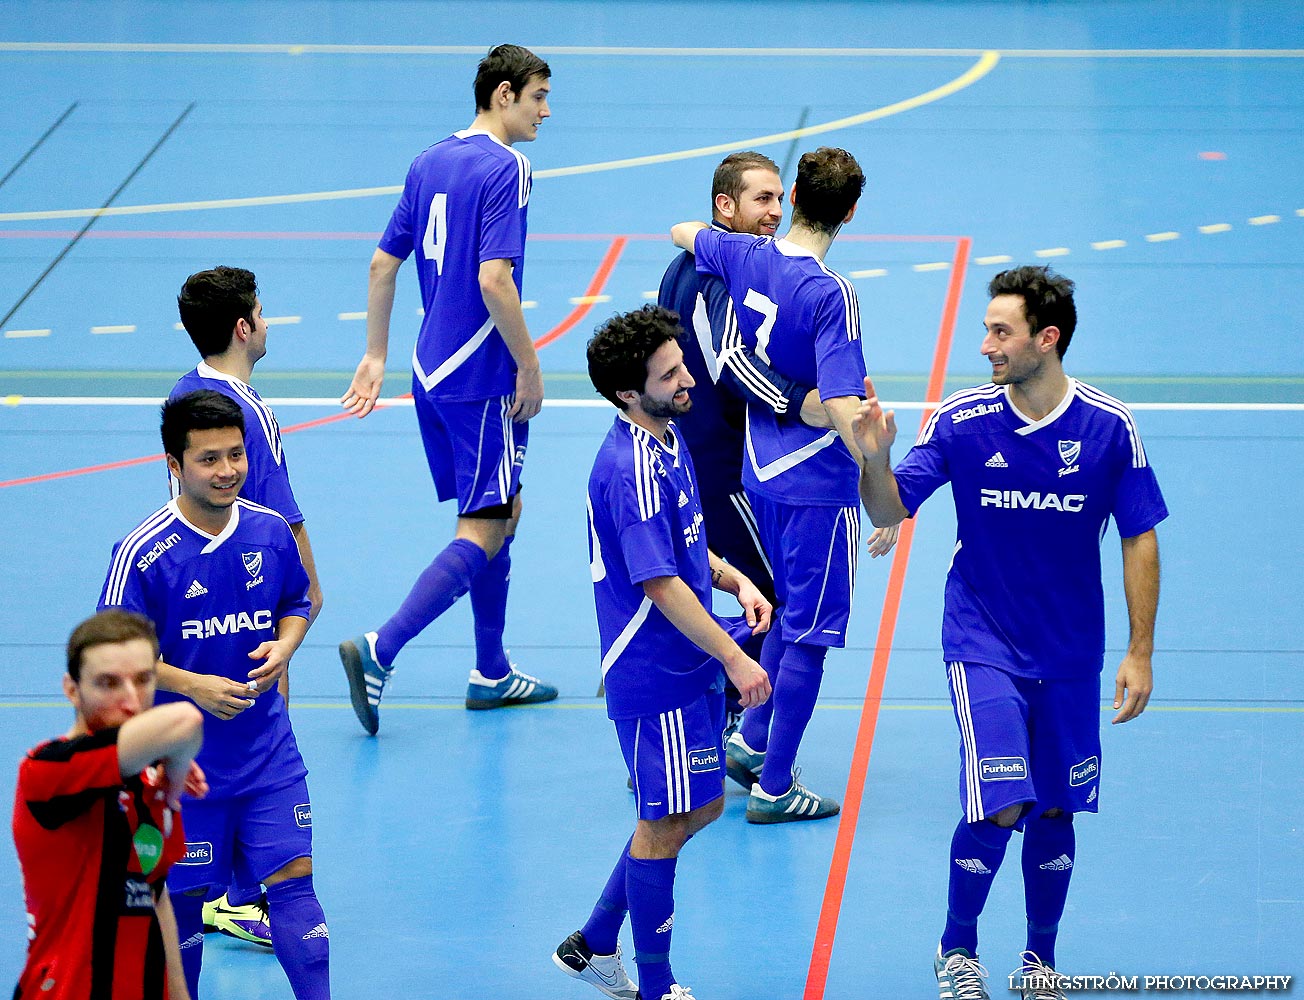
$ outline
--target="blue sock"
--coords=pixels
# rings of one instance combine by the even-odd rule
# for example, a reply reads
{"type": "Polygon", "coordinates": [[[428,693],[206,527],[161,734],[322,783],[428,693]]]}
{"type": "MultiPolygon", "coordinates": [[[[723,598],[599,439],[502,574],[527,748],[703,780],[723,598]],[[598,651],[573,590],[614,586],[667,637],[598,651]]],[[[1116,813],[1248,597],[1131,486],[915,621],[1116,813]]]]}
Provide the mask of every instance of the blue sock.
{"type": "Polygon", "coordinates": [[[1041,817],[1028,821],[1025,831],[1022,857],[1027,919],[1027,950],[1034,952],[1045,964],[1055,968],[1055,947],[1059,922],[1065,907],[1075,856],[1075,834],[1071,814],[1066,813],[1054,818],[1041,817]]]}
{"type": "Polygon", "coordinates": [[[267,888],[273,949],[289,981],[296,1000],[329,1000],[329,934],[322,909],[315,895],[312,875],[283,880],[267,888]]]}
{"type": "Polygon", "coordinates": [[[231,906],[242,906],[252,904],[262,898],[263,892],[261,884],[255,880],[248,883],[234,882],[228,887],[225,894],[228,902],[231,906]]]}
{"type": "Polygon", "coordinates": [[[176,922],[182,965],[190,996],[197,999],[203,952],[203,932],[202,909],[204,901],[204,895],[189,895],[179,892],[169,894],[176,922]]]}
{"type": "Polygon", "coordinates": [[[381,666],[390,666],[401,649],[470,589],[472,580],[487,565],[487,557],[483,549],[467,539],[454,539],[421,574],[398,610],[378,631],[376,653],[381,666]]]}
{"type": "Polygon", "coordinates": [[[626,863],[626,883],[631,928],[633,935],[640,993],[646,1000],[663,997],[674,982],[669,956],[674,910],[673,889],[677,859],[642,859],[630,855],[626,863]]]}
{"type": "Polygon", "coordinates": [[[590,917],[581,930],[587,944],[596,954],[609,955],[616,951],[620,929],[628,911],[628,897],[626,885],[627,862],[632,836],[623,849],[620,857],[614,868],[590,917]]]}
{"type": "Polygon", "coordinates": [[[497,680],[508,675],[510,667],[502,642],[511,565],[510,550],[514,536],[508,536],[497,554],[471,582],[470,599],[473,611],[476,648],[476,667],[486,679],[497,680]]]}
{"type": "MultiPolygon", "coordinates": [[[[747,744],[754,752],[767,751],[775,698],[771,697],[762,705],[747,709],[744,713],[740,731],[747,744]]],[[[780,636],[780,620],[782,608],[775,610],[770,629],[765,633],[759,662],[766,671],[773,689],[777,682],[785,643],[780,636]]]]}
{"type": "Polygon", "coordinates": [[[1013,828],[1003,828],[986,819],[972,824],[961,819],[954,834],[951,846],[947,920],[941,939],[942,952],[963,948],[976,956],[978,942],[977,925],[996,873],[1000,868],[1013,828]]]}
{"type": "Polygon", "coordinates": [[[792,773],[799,745],[812,715],[823,675],[823,663],[828,647],[794,643],[784,643],[778,682],[774,684],[772,698],[774,706],[768,750],[760,781],[761,789],[771,795],[782,795],[791,788],[793,781],[792,773]]]}

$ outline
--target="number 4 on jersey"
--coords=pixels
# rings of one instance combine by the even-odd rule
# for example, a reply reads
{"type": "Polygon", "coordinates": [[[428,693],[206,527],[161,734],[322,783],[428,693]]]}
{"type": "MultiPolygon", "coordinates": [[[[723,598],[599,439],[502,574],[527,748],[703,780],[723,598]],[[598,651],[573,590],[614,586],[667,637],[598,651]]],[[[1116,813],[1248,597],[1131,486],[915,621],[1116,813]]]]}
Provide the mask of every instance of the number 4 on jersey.
{"type": "Polygon", "coordinates": [[[436,193],[432,199],[422,245],[423,251],[427,260],[434,263],[437,275],[442,273],[447,225],[447,193],[436,193]]]}

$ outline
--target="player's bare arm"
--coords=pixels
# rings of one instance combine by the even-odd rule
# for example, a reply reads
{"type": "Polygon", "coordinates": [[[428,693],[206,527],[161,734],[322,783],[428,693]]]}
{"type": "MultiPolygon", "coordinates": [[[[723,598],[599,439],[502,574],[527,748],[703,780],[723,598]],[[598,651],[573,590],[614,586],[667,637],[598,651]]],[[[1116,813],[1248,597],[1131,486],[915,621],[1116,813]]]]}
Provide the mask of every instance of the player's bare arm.
{"type": "Polygon", "coordinates": [[[1116,676],[1116,687],[1113,707],[1119,710],[1112,724],[1125,723],[1137,717],[1145,710],[1153,690],[1152,661],[1155,623],[1159,596],[1160,564],[1156,530],[1152,529],[1139,535],[1122,539],[1123,579],[1130,629],[1129,644],[1116,676]]]}
{"type": "Polygon", "coordinates": [[[692,221],[675,224],[671,230],[671,238],[675,245],[686,251],[693,252],[696,234],[704,229],[709,228],[706,224],[699,221],[692,221]]]}
{"type": "Polygon", "coordinates": [[[309,624],[308,619],[294,615],[288,615],[279,620],[276,640],[265,641],[248,654],[251,660],[261,660],[262,664],[249,671],[249,684],[256,687],[256,694],[262,694],[274,687],[288,668],[291,659],[305,637],[309,624]]]}
{"type": "Polygon", "coordinates": [[[829,429],[833,427],[832,421],[820,397],[818,389],[810,389],[803,399],[799,413],[799,417],[804,424],[819,429],[829,429]]]}
{"type": "MultiPolygon", "coordinates": [[[[119,770],[124,779],[135,776],[148,766],[156,764],[160,767],[161,790],[170,808],[179,809],[181,792],[186,788],[196,756],[202,743],[203,723],[202,715],[194,705],[178,702],[152,708],[129,719],[122,725],[118,737],[119,770]]],[[[202,784],[202,772],[198,773],[196,789],[202,784]]]]}
{"type": "Polygon", "coordinates": [[[310,626],[316,619],[324,603],[324,597],[320,584],[306,524],[302,521],[290,526],[300,558],[309,579],[308,597],[310,604],[308,621],[310,626]]]}
{"type": "Polygon", "coordinates": [[[190,699],[203,710],[223,720],[229,720],[253,704],[249,686],[220,675],[202,674],[175,667],[161,660],[158,664],[158,688],[180,694],[190,699]]]}
{"type": "Polygon", "coordinates": [[[883,411],[870,378],[866,377],[865,382],[867,397],[857,408],[852,420],[852,428],[861,462],[859,490],[862,502],[873,523],[878,527],[896,526],[910,514],[901,502],[895,478],[890,465],[890,449],[897,432],[894,411],[883,411]]]}
{"type": "Polygon", "coordinates": [[[712,587],[736,597],[754,634],[766,632],[770,627],[773,608],[770,603],[746,575],[730,564],[708,550],[712,587]]]}
{"type": "Polygon", "coordinates": [[[397,276],[402,260],[377,248],[370,263],[367,304],[367,342],[365,352],[348,390],[341,399],[341,405],[352,414],[360,418],[368,415],[375,407],[380,395],[388,349],[389,329],[395,293],[397,276]]]}
{"type": "Polygon", "coordinates": [[[745,654],[703,606],[691,589],[677,575],[652,578],[643,582],[644,593],[677,629],[709,655],[721,662],[729,678],[739,690],[741,704],[747,708],[764,703],[770,697],[771,687],[768,676],[758,663],[745,654]]]}
{"type": "Polygon", "coordinates": [[[515,402],[508,415],[518,422],[525,422],[537,415],[541,408],[544,395],[543,381],[537,353],[525,321],[518,291],[512,277],[513,265],[510,260],[497,259],[482,262],[479,271],[479,282],[482,297],[495,326],[517,367],[515,402]]]}

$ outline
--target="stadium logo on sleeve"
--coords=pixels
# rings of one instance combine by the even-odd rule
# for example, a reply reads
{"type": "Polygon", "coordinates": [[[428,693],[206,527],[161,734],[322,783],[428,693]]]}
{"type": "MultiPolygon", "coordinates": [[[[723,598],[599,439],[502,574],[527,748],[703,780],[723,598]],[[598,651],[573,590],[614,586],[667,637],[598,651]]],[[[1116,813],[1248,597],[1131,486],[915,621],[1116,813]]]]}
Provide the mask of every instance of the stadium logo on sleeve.
{"type": "Polygon", "coordinates": [[[690,773],[704,773],[719,770],[720,764],[719,751],[715,748],[702,749],[689,751],[688,764],[690,773]]]}
{"type": "Polygon", "coordinates": [[[1079,471],[1078,460],[1081,454],[1081,441],[1071,441],[1059,440],[1058,449],[1063,466],[1057,474],[1061,477],[1079,471]]]}
{"type": "Polygon", "coordinates": [[[985,758],[979,761],[979,773],[981,781],[1005,781],[1024,780],[1029,776],[1025,757],[996,757],[994,758],[985,758]]]}
{"type": "Polygon", "coordinates": [[[1094,756],[1072,766],[1069,773],[1069,782],[1071,786],[1082,786],[1096,779],[1099,775],[1100,766],[1098,757],[1094,756]]]}
{"type": "Polygon", "coordinates": [[[187,842],[185,846],[186,850],[182,858],[175,863],[179,865],[197,866],[210,864],[213,859],[213,850],[211,842],[187,842]]]}
{"type": "Polygon", "coordinates": [[[136,563],[137,568],[143,572],[149,568],[158,558],[175,544],[181,541],[181,536],[175,532],[170,534],[165,538],[155,542],[154,546],[141,554],[141,558],[136,563]]]}
{"type": "Polygon", "coordinates": [[[310,804],[299,804],[294,807],[294,815],[297,826],[304,828],[310,828],[312,825],[312,813],[310,804]]]}

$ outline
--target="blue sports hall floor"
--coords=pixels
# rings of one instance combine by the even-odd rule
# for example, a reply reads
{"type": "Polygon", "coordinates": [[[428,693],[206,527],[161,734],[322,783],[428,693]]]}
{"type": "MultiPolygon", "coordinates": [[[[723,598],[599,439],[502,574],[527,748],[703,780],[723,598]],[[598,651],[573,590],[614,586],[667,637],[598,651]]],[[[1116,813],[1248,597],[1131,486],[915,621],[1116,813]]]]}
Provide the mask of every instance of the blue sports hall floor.
{"type": "MultiPolygon", "coordinates": [[[[1173,515],[1160,529],[1164,569],[1153,704],[1139,721],[1105,731],[1103,811],[1080,822],[1078,863],[1058,954],[1064,972],[1132,975],[1295,974],[1301,971],[1304,675],[1299,486],[1304,453],[1304,8],[1285,2],[852,3],[848,2],[299,2],[91,3],[10,1],[0,6],[0,419],[0,756],[10,777],[23,750],[69,725],[58,691],[62,645],[71,626],[93,608],[112,544],[166,497],[154,406],[195,357],[176,321],[174,295],[187,273],[223,262],[255,270],[273,335],[253,382],[276,405],[326,591],[326,607],[294,663],[291,715],[312,774],[317,884],[330,924],[336,997],[596,997],[551,966],[550,950],[583,920],[634,820],[615,738],[601,706],[582,494],[591,457],[612,416],[583,376],[583,346],[595,322],[646,300],[672,256],[667,227],[708,212],[710,173],[725,151],[757,147],[792,174],[798,153],[823,143],[851,149],[870,178],[859,212],[828,257],[858,288],[868,365],[912,429],[935,393],[985,379],[978,354],[986,281],[1006,263],[1050,262],[1078,282],[1080,321],[1068,368],[1133,405],[1173,515]],[[531,431],[525,516],[516,546],[507,644],[522,667],[561,686],[550,706],[481,714],[460,707],[472,650],[468,608],[456,607],[403,654],[377,739],[365,738],[349,707],[335,644],[383,620],[452,529],[453,511],[434,504],[410,406],[395,404],[363,421],[330,419],[363,345],[367,261],[413,155],[471,120],[470,83],[479,54],[501,40],[528,44],[551,62],[554,114],[527,152],[535,168],[525,289],[551,398],[531,431]]],[[[840,820],[766,828],[744,824],[742,792],[730,786],[724,818],[688,846],[679,869],[674,969],[702,1000],[936,996],[930,963],[945,906],[947,845],[956,816],[956,743],[938,645],[942,582],[954,535],[948,499],[936,497],[892,560],[861,560],[850,646],[830,656],[825,687],[800,759],[807,783],[849,802],[840,820]]],[[[201,997],[248,1000],[291,996],[271,954],[209,937],[201,997]]],[[[1024,942],[1017,861],[999,876],[981,931],[996,997],[1024,942]]],[[[26,939],[18,871],[8,838],[0,852],[0,983],[17,979],[26,939]]],[[[410,263],[401,274],[386,394],[404,393],[418,301],[410,263]]],[[[1106,700],[1126,636],[1116,536],[1106,536],[1109,643],[1106,700]]]]}

